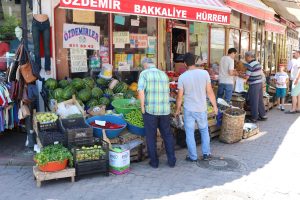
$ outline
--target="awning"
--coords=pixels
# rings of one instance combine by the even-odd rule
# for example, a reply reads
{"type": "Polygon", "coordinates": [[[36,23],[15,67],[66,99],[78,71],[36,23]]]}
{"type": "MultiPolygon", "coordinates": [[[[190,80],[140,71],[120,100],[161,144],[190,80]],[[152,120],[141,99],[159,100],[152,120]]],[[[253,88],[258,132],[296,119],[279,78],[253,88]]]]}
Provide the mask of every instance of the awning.
{"type": "Polygon", "coordinates": [[[285,34],[286,28],[287,27],[283,25],[274,20],[273,21],[271,20],[266,20],[265,23],[265,30],[271,32],[282,34],[285,34]]]}
{"type": "Polygon", "coordinates": [[[60,0],[60,7],[68,9],[92,10],[97,11],[114,13],[127,14],[165,18],[195,21],[212,23],[225,24],[230,24],[230,16],[231,10],[222,3],[221,0],[60,0]]]}
{"type": "Polygon", "coordinates": [[[267,6],[259,0],[227,0],[225,4],[234,10],[235,10],[239,12],[252,17],[257,18],[261,20],[272,20],[274,17],[273,9],[267,6]]]}

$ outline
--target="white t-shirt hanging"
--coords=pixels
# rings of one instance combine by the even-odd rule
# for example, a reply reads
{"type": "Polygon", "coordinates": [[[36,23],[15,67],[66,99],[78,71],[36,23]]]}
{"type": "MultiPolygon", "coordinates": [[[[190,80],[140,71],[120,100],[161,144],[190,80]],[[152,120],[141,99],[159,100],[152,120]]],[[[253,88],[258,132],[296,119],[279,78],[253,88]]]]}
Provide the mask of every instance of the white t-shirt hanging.
{"type": "Polygon", "coordinates": [[[32,0],[33,6],[32,14],[34,15],[37,14],[45,14],[49,13],[47,12],[48,10],[46,9],[51,7],[51,5],[48,5],[50,1],[51,4],[51,1],[40,0],[32,0]],[[43,13],[40,13],[39,2],[40,1],[41,1],[41,12],[43,13]]]}

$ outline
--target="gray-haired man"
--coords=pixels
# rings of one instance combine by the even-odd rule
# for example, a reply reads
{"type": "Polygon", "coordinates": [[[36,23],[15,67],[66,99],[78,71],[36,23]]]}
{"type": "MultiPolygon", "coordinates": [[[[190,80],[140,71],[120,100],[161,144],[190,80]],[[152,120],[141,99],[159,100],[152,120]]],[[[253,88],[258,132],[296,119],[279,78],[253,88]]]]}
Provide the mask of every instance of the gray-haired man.
{"type": "Polygon", "coordinates": [[[255,58],[255,53],[251,51],[249,51],[245,53],[245,59],[247,63],[247,64],[244,65],[247,67],[246,75],[243,77],[248,81],[249,87],[248,94],[251,111],[251,120],[252,122],[256,122],[258,120],[267,120],[264,103],[263,100],[263,75],[262,68],[260,64],[255,58]]]}

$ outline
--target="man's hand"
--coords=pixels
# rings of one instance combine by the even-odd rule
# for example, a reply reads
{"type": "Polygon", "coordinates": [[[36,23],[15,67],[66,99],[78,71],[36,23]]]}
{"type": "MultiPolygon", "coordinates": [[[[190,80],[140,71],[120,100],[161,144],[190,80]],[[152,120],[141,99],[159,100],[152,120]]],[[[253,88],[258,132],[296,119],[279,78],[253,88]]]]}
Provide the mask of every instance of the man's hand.
{"type": "Polygon", "coordinates": [[[294,84],[295,85],[297,85],[299,80],[300,79],[296,78],[294,84]]]}
{"type": "Polygon", "coordinates": [[[145,106],[141,107],[141,110],[142,114],[145,114],[145,107],[143,107],[145,106]]]}
{"type": "Polygon", "coordinates": [[[179,116],[180,112],[180,109],[177,109],[174,115],[175,117],[179,116]]]}
{"type": "Polygon", "coordinates": [[[213,107],[215,115],[217,116],[218,114],[218,107],[216,106],[213,107]]]}

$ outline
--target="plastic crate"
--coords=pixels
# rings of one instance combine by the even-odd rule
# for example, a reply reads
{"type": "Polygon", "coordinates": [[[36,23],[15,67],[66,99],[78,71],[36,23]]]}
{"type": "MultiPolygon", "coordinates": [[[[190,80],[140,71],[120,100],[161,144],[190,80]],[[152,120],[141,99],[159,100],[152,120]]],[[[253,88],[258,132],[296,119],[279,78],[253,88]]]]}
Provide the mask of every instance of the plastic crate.
{"type": "Polygon", "coordinates": [[[37,122],[37,124],[39,132],[43,131],[56,130],[58,129],[58,122],[59,124],[58,120],[54,122],[51,122],[43,123],[37,122]]]}
{"type": "Polygon", "coordinates": [[[60,119],[61,128],[63,132],[67,135],[67,142],[69,147],[81,145],[89,145],[93,143],[94,142],[93,133],[93,129],[85,123],[85,122],[84,118],[75,118],[71,119],[60,119]]]}
{"type": "Polygon", "coordinates": [[[109,147],[108,143],[102,140],[96,139],[94,143],[91,145],[85,147],[92,147],[95,145],[100,145],[102,150],[104,152],[100,157],[97,153],[97,149],[84,149],[83,151],[82,147],[74,146],[72,149],[72,153],[73,153],[76,172],[76,179],[83,175],[91,174],[96,173],[104,173],[107,177],[109,174],[109,147]],[[78,156],[80,155],[84,155],[82,159],[78,160],[78,156]]]}
{"type": "Polygon", "coordinates": [[[53,130],[49,131],[42,131],[38,133],[38,136],[43,147],[47,146],[48,145],[55,144],[53,143],[58,142],[64,145],[68,144],[67,143],[67,140],[66,135],[59,130],[53,130]]]}

